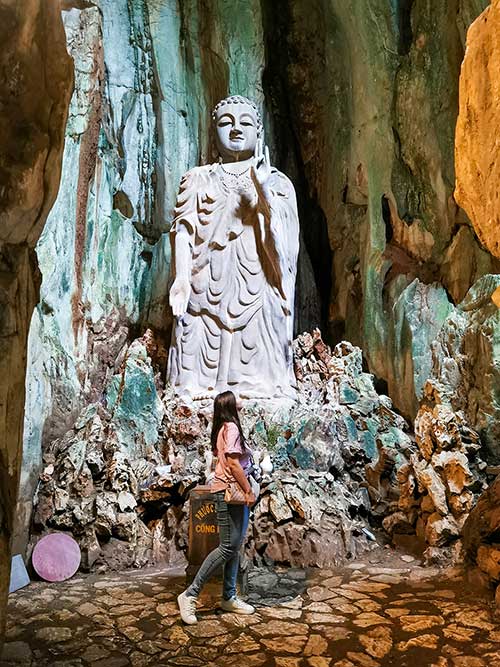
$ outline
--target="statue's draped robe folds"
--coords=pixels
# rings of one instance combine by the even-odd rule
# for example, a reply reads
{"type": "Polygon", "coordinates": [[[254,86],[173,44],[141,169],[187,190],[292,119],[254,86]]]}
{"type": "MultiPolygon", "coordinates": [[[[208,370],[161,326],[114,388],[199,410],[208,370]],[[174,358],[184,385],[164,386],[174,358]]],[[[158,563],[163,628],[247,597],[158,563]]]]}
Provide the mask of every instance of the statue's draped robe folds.
{"type": "Polygon", "coordinates": [[[292,355],[294,293],[299,242],[299,226],[295,191],[289,179],[273,168],[266,191],[268,200],[258,196],[256,188],[248,173],[228,183],[222,166],[215,164],[192,169],[183,176],[171,231],[174,268],[176,247],[181,233],[189,239],[191,261],[186,270],[191,287],[187,312],[176,320],[170,352],[168,376],[177,394],[196,398],[231,389],[243,397],[293,396],[295,384],[292,355]]]}

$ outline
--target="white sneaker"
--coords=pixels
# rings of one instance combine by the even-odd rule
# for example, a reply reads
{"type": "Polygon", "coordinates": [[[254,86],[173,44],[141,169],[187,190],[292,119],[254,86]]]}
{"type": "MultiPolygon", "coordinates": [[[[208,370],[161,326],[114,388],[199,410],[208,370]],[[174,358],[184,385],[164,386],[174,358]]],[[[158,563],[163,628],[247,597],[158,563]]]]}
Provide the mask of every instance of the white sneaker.
{"type": "Polygon", "coordinates": [[[252,605],[248,604],[236,596],[235,596],[228,600],[222,599],[220,606],[223,610],[237,614],[248,615],[255,613],[255,609],[252,605]]]}
{"type": "Polygon", "coordinates": [[[197,597],[187,595],[185,591],[177,597],[177,601],[179,608],[181,617],[184,623],[191,625],[197,623],[196,610],[197,597]]]}

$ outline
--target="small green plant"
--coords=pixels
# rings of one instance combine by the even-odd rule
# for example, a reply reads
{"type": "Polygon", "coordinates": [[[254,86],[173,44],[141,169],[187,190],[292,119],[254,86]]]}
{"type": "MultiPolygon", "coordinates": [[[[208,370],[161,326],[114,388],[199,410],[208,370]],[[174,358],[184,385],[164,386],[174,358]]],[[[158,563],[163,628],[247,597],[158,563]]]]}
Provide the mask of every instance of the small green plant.
{"type": "Polygon", "coordinates": [[[275,450],[278,442],[278,438],[282,435],[283,429],[282,425],[278,423],[274,422],[270,422],[267,428],[267,447],[270,452],[275,450]]]}

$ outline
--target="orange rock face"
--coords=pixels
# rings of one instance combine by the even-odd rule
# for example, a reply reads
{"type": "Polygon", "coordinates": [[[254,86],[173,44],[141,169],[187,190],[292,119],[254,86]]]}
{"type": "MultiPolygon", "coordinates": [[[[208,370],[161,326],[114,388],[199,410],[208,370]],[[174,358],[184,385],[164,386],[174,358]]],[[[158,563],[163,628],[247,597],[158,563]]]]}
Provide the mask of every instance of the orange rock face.
{"type": "Polygon", "coordinates": [[[460,107],[455,140],[456,174],[456,186],[455,197],[460,206],[467,212],[482,243],[496,258],[500,256],[500,0],[493,0],[491,5],[472,24],[467,35],[467,47],[460,78],[460,107]]]}

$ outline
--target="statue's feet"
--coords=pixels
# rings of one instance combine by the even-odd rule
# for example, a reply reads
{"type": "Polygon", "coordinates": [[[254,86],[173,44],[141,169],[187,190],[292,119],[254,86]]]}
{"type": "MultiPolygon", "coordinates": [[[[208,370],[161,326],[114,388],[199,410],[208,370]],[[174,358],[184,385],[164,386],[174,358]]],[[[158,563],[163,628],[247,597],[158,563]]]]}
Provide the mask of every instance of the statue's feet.
{"type": "Polygon", "coordinates": [[[269,394],[262,391],[254,390],[256,391],[250,390],[241,390],[239,393],[240,398],[246,400],[257,400],[268,399],[272,397],[269,394]]]}
{"type": "Polygon", "coordinates": [[[296,393],[293,388],[289,387],[285,389],[275,388],[272,390],[267,389],[261,387],[261,388],[241,388],[238,393],[242,399],[253,400],[276,400],[285,399],[296,400],[296,393]]]}
{"type": "Polygon", "coordinates": [[[214,390],[210,390],[208,391],[200,392],[191,394],[191,400],[194,401],[198,401],[213,400],[217,394],[217,393],[219,393],[214,390]]]}

